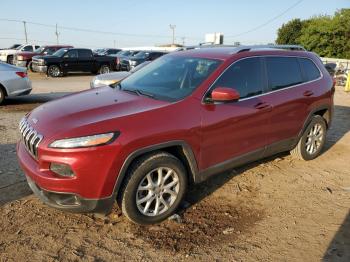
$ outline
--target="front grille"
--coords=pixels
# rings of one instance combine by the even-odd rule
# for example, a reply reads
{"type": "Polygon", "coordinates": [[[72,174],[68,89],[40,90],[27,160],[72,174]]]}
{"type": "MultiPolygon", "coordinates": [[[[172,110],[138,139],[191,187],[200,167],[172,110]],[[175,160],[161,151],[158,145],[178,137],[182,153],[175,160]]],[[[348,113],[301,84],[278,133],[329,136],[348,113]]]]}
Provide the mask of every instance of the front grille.
{"type": "Polygon", "coordinates": [[[37,133],[37,132],[28,122],[26,118],[23,118],[20,123],[19,126],[20,134],[21,132],[23,142],[27,150],[33,157],[37,159],[38,155],[38,147],[43,138],[43,136],[37,133]]]}

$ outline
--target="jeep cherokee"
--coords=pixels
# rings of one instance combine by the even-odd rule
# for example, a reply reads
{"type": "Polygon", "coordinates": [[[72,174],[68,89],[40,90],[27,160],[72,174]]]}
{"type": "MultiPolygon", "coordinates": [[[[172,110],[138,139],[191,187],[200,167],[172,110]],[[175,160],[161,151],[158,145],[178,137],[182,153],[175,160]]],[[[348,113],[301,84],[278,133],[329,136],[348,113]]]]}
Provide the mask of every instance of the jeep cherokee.
{"type": "Polygon", "coordinates": [[[82,212],[109,213],[115,200],[129,219],[135,223],[144,224],[157,223],[165,219],[176,211],[189,185],[201,182],[214,174],[220,175],[223,171],[284,151],[290,151],[295,156],[304,160],[312,160],[321,153],[332,118],[334,86],[332,80],[316,54],[308,52],[246,46],[242,47],[201,48],[165,55],[116,84],[67,96],[38,107],[24,117],[20,123],[22,137],[17,146],[17,154],[30,186],[36,195],[49,205],[64,210],[82,212]]]}

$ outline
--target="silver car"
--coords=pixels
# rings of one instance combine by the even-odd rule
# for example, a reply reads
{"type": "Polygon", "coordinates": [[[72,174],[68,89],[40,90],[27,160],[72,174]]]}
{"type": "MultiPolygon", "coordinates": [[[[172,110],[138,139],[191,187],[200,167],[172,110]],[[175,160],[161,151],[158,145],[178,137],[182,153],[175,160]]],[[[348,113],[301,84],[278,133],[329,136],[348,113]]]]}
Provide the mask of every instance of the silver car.
{"type": "Polygon", "coordinates": [[[94,77],[90,83],[90,87],[92,88],[96,88],[108,85],[116,84],[128,76],[144,67],[145,66],[150,63],[150,61],[146,61],[129,71],[121,71],[112,73],[102,74],[95,77],[94,77]]]}
{"type": "Polygon", "coordinates": [[[26,69],[7,64],[0,62],[0,105],[3,103],[6,97],[13,97],[15,96],[26,95],[30,93],[32,89],[31,83],[27,75],[26,69]]]}

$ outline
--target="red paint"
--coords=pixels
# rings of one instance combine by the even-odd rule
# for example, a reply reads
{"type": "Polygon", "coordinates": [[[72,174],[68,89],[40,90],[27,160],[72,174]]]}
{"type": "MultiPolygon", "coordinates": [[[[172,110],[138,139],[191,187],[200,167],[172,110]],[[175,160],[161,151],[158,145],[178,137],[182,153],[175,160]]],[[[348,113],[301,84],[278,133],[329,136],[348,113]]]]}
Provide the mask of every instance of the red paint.
{"type": "MultiPolygon", "coordinates": [[[[141,148],[175,140],[183,140],[190,146],[194,154],[199,171],[278,141],[296,136],[311,110],[321,105],[333,105],[332,80],[316,56],[311,53],[291,51],[254,51],[231,54],[227,48],[209,48],[170,54],[176,56],[186,56],[221,59],[223,63],[188,97],[175,103],[166,102],[132,94],[108,87],[77,93],[45,104],[33,110],[28,116],[28,120],[44,138],[38,149],[39,159],[35,160],[28,154],[21,141],[17,145],[19,161],[26,174],[42,188],[51,191],[75,193],[85,198],[96,199],[111,196],[118,175],[124,162],[130,154],[141,148]],[[234,61],[249,56],[274,55],[293,56],[297,54],[309,58],[319,65],[324,76],[321,80],[272,93],[236,102],[219,104],[206,104],[203,99],[206,92],[219,75],[234,61]],[[111,144],[97,147],[76,149],[53,149],[48,147],[54,140],[110,132],[119,130],[120,136],[111,144]],[[77,177],[72,178],[60,177],[48,170],[51,162],[64,163],[71,166],[77,177]],[[314,93],[308,97],[302,94],[309,89],[314,93]],[[39,121],[33,124],[33,118],[39,121]]],[[[231,100],[237,96],[231,91],[221,88],[214,96],[231,100]]]]}
{"type": "Polygon", "coordinates": [[[212,92],[211,96],[213,100],[213,101],[222,102],[230,102],[238,100],[240,96],[238,92],[232,88],[218,87],[212,92]]]}

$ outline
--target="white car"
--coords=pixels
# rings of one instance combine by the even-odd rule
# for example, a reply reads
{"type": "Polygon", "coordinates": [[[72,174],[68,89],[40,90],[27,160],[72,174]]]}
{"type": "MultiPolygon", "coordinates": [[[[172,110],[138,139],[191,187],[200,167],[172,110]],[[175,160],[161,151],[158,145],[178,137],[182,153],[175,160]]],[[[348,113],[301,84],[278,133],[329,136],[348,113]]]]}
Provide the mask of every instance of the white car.
{"type": "Polygon", "coordinates": [[[23,95],[26,95],[30,93],[32,89],[31,82],[28,78],[27,74],[26,69],[7,64],[0,62],[0,105],[3,103],[6,97],[11,97],[23,95]]]}
{"type": "Polygon", "coordinates": [[[15,54],[18,52],[32,52],[36,49],[40,47],[39,45],[28,44],[24,44],[14,49],[8,49],[0,50],[0,61],[6,62],[7,63],[12,64],[14,55],[15,54]]]}

